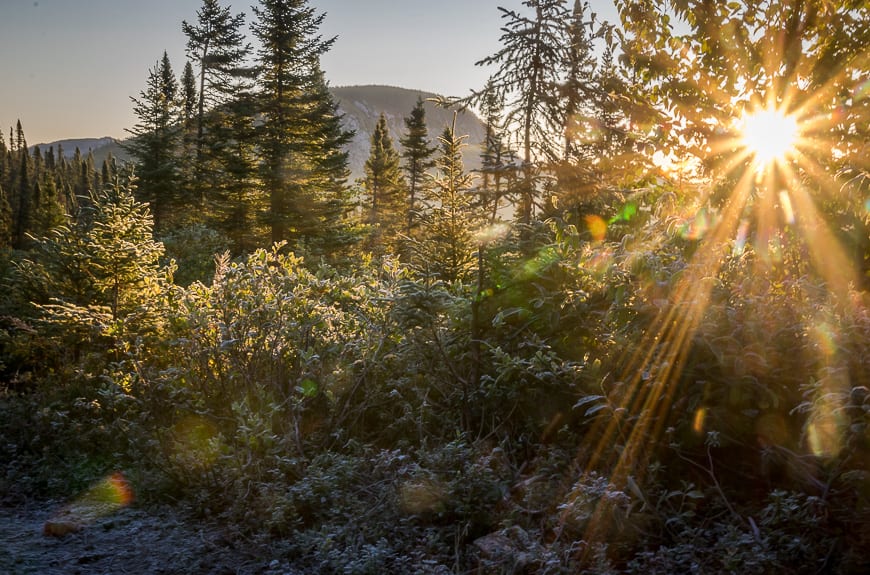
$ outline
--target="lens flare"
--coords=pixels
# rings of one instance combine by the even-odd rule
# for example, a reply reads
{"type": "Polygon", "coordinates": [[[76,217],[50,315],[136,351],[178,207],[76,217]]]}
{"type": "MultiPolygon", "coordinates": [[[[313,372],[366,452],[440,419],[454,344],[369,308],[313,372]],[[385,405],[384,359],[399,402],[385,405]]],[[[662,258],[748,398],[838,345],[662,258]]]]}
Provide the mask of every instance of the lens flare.
{"type": "Polygon", "coordinates": [[[594,215],[588,215],[584,218],[589,232],[595,241],[602,241],[605,239],[607,231],[607,224],[600,216],[594,215]]]}
{"type": "Polygon", "coordinates": [[[44,524],[43,532],[46,536],[63,537],[69,534],[78,532],[102,518],[113,514],[130,505],[134,499],[134,495],[129,483],[122,473],[116,472],[94,484],[77,499],[65,507],[57,514],[44,524]]]}

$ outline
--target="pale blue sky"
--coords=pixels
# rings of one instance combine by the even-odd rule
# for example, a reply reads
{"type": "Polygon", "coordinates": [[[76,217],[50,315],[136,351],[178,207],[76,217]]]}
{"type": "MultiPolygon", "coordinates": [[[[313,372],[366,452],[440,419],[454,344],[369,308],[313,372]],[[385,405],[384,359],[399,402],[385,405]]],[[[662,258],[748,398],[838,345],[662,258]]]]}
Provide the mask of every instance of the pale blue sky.
{"type": "MultiPolygon", "coordinates": [[[[6,136],[11,125],[20,118],[30,144],[69,138],[113,136],[122,138],[134,122],[131,99],[143,89],[148,71],[166,50],[178,75],[185,61],[182,20],[194,21],[202,0],[0,0],[0,128],[6,136]]],[[[321,62],[331,85],[386,84],[435,92],[458,97],[484,85],[488,72],[473,63],[498,50],[502,24],[497,6],[520,8],[521,0],[312,0],[310,4],[327,16],[321,31],[325,37],[337,35],[339,40],[321,62]]],[[[591,0],[592,9],[609,18],[614,18],[611,0],[591,0]]],[[[232,6],[233,12],[246,11],[250,22],[250,1],[223,0],[220,4],[232,6]]]]}

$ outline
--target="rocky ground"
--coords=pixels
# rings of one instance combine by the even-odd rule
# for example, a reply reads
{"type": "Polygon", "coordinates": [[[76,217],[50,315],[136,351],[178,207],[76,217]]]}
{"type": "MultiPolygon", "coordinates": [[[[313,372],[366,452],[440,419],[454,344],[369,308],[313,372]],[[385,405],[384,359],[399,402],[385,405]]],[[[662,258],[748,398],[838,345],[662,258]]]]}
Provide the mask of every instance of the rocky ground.
{"type": "Polygon", "coordinates": [[[174,509],[166,507],[146,509],[131,505],[114,504],[98,506],[86,503],[32,502],[0,508],[0,573],[12,575],[67,575],[178,574],[239,575],[257,574],[272,575],[299,575],[297,571],[268,558],[263,550],[227,539],[219,527],[202,525],[174,509]]]}

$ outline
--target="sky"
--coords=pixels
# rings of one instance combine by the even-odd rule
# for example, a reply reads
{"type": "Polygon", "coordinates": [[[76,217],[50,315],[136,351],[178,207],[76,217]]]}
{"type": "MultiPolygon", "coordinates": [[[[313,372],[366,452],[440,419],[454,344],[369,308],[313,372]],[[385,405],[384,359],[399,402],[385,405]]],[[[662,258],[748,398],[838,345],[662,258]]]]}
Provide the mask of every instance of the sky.
{"type": "MultiPolygon", "coordinates": [[[[122,139],[135,122],[130,98],[139,96],[149,72],[166,50],[178,76],[185,64],[185,37],[180,29],[183,20],[194,23],[202,0],[0,0],[0,54],[4,54],[0,68],[0,128],[5,137],[19,118],[29,144],[46,143],[62,139],[111,136],[122,139]]],[[[498,51],[502,21],[497,6],[519,9],[522,0],[311,0],[309,4],[327,15],[321,30],[324,37],[338,36],[333,48],[321,60],[330,86],[382,84],[433,92],[446,96],[463,96],[484,85],[490,72],[474,63],[498,51]]],[[[614,18],[611,0],[589,0],[593,10],[610,19],[614,18]]],[[[251,21],[250,5],[256,2],[223,0],[220,5],[230,6],[233,13],[245,11],[251,21]]]]}

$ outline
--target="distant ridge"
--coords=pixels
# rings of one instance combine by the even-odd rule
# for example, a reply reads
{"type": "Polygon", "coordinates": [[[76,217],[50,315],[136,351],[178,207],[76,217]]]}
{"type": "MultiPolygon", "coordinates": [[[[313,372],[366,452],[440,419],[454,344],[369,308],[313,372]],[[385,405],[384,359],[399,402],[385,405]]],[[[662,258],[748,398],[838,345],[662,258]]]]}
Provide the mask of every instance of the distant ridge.
{"type": "MultiPolygon", "coordinates": [[[[446,126],[452,125],[453,110],[441,107],[431,100],[442,98],[431,92],[390,86],[374,85],[335,87],[330,89],[344,116],[344,126],[356,133],[347,148],[352,181],[364,177],[364,165],[369,153],[371,136],[379,116],[383,112],[386,117],[391,136],[397,149],[402,150],[399,140],[405,133],[404,117],[408,117],[419,96],[425,101],[426,118],[430,139],[434,145],[446,126]]],[[[111,137],[66,139],[53,142],[37,144],[30,149],[39,147],[43,154],[51,147],[61,146],[65,157],[72,158],[77,147],[83,156],[92,151],[97,169],[110,152],[120,164],[130,160],[130,156],[122,147],[122,141],[111,137]]],[[[457,117],[457,134],[468,136],[464,153],[465,168],[469,170],[479,167],[480,145],[484,138],[485,129],[481,121],[471,112],[462,112],[457,117]]]]}
{"type": "MultiPolygon", "coordinates": [[[[381,85],[363,85],[331,88],[331,92],[345,115],[345,127],[355,131],[355,136],[349,147],[349,164],[353,179],[364,177],[364,165],[369,153],[371,136],[379,116],[383,112],[386,117],[390,134],[396,147],[401,151],[399,140],[405,133],[404,117],[408,117],[419,96],[423,99],[430,140],[435,144],[445,128],[453,123],[453,110],[444,108],[430,100],[443,99],[439,95],[425,91],[381,85]]],[[[457,117],[457,134],[468,136],[463,157],[467,170],[479,167],[480,145],[485,136],[485,126],[472,112],[462,112],[457,117]]]]}
{"type": "Polygon", "coordinates": [[[43,156],[52,146],[57,154],[58,146],[62,148],[64,158],[69,159],[74,157],[77,148],[83,157],[87,156],[89,152],[93,153],[96,167],[99,169],[102,163],[110,152],[118,162],[122,163],[130,159],[129,155],[121,146],[121,140],[107,136],[100,138],[89,138],[67,139],[46,143],[41,143],[30,147],[31,151],[39,148],[43,156]]]}

